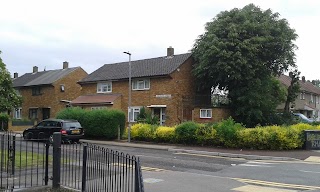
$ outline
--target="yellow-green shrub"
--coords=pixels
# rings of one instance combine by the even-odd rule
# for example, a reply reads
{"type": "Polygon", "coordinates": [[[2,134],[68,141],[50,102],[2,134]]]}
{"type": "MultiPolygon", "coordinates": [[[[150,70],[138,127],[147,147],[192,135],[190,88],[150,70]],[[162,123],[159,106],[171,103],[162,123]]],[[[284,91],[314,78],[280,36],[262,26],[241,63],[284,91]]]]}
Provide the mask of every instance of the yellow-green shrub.
{"type": "Polygon", "coordinates": [[[195,133],[197,140],[198,143],[202,145],[212,145],[216,143],[217,137],[216,139],[217,132],[213,127],[212,125],[208,125],[200,124],[200,126],[196,129],[195,133]]]}
{"type": "Polygon", "coordinates": [[[240,130],[238,134],[239,138],[239,147],[249,148],[262,149],[271,149],[275,150],[292,149],[301,148],[303,145],[303,139],[302,134],[304,129],[312,129],[312,125],[310,128],[307,124],[296,124],[298,125],[288,126],[290,127],[273,126],[259,127],[241,130],[240,130]]]}
{"type": "Polygon", "coordinates": [[[155,131],[157,127],[153,125],[141,123],[136,123],[138,124],[134,124],[131,128],[131,138],[135,140],[139,140],[150,141],[154,139],[154,131],[155,131]]]}
{"type": "Polygon", "coordinates": [[[175,127],[160,126],[156,129],[155,134],[155,140],[159,142],[170,142],[168,143],[174,142],[175,132],[175,127]]]}

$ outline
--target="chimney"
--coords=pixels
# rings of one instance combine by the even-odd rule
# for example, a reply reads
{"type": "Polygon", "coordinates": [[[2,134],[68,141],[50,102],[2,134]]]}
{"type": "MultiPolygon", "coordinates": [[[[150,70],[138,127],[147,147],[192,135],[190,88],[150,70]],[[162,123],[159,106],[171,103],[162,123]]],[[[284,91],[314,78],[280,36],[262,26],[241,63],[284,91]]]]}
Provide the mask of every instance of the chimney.
{"type": "Polygon", "coordinates": [[[168,58],[169,56],[173,56],[174,54],[174,48],[171,47],[171,45],[168,49],[167,47],[167,54],[168,58]]]}
{"type": "Polygon", "coordinates": [[[38,72],[38,68],[39,67],[35,66],[33,68],[33,73],[37,73],[38,72]]]}
{"type": "Polygon", "coordinates": [[[63,69],[67,69],[68,68],[68,64],[70,64],[66,61],[64,61],[63,64],[63,69]]]}
{"type": "Polygon", "coordinates": [[[302,82],[305,83],[306,82],[305,77],[306,76],[302,76],[302,82]]]}
{"type": "Polygon", "coordinates": [[[18,73],[16,71],[14,74],[14,78],[18,78],[18,73]]]}

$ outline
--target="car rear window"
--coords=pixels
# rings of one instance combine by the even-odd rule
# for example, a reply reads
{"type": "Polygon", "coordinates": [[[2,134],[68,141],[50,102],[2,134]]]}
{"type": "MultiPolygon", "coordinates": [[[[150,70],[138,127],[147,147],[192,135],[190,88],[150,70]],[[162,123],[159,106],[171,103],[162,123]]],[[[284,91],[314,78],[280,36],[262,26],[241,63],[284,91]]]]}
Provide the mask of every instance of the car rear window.
{"type": "Polygon", "coordinates": [[[68,130],[68,129],[73,128],[81,128],[81,124],[78,122],[64,122],[63,125],[64,128],[68,130]]]}

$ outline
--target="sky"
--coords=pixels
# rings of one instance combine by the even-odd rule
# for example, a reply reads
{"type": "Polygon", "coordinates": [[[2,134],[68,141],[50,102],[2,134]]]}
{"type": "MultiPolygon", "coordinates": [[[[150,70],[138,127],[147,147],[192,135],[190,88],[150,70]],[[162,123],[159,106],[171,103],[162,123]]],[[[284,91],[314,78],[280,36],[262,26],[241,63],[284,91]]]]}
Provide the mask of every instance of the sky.
{"type": "Polygon", "coordinates": [[[105,64],[128,61],[128,56],[122,52],[128,51],[132,54],[131,59],[136,60],[165,56],[168,47],[172,46],[176,55],[189,52],[198,36],[204,33],[204,27],[206,23],[211,21],[219,12],[236,8],[242,8],[246,5],[252,3],[264,10],[269,9],[280,14],[280,18],[286,18],[291,26],[299,36],[295,43],[299,48],[296,52],[296,56],[298,68],[301,72],[301,76],[305,76],[307,80],[320,79],[320,65],[318,65],[318,59],[320,40],[320,0],[200,0],[113,0],[57,0],[53,1],[39,0],[0,0],[0,48],[2,52],[0,56],[11,74],[16,72],[20,75],[32,72],[33,66],[38,66],[39,71],[61,69],[64,61],[69,61],[69,67],[81,67],[89,74],[105,64]]]}

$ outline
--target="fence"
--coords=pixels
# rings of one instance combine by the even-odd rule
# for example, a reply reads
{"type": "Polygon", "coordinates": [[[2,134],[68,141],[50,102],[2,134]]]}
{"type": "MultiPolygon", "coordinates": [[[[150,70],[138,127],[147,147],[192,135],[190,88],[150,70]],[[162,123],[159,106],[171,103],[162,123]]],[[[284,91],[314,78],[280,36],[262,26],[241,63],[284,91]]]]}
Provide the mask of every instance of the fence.
{"type": "Polygon", "coordinates": [[[41,142],[33,140],[25,140],[19,135],[6,132],[0,135],[0,191],[15,191],[19,189],[50,185],[54,188],[64,187],[80,191],[93,192],[98,191],[115,192],[144,192],[141,168],[139,158],[98,146],[93,144],[81,143],[69,143],[61,144],[61,135],[55,132],[53,146],[46,142],[41,142]]]}

